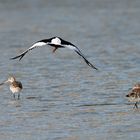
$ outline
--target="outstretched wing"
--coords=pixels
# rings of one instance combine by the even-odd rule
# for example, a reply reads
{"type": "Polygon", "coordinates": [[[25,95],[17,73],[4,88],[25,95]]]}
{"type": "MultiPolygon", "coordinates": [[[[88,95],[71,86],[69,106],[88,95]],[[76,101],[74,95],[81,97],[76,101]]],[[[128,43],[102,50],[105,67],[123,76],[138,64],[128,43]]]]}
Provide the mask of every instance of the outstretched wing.
{"type": "Polygon", "coordinates": [[[66,48],[73,50],[84,59],[84,60],[88,65],[94,69],[98,70],[93,64],[89,62],[79,49],[79,48],[75,46],[73,44],[71,45],[65,45],[66,48]]]}
{"type": "Polygon", "coordinates": [[[34,44],[29,48],[25,51],[19,55],[12,58],[10,59],[15,59],[19,58],[19,61],[23,58],[25,54],[29,52],[31,50],[37,47],[40,47],[48,44],[44,42],[37,42],[34,44]]]}

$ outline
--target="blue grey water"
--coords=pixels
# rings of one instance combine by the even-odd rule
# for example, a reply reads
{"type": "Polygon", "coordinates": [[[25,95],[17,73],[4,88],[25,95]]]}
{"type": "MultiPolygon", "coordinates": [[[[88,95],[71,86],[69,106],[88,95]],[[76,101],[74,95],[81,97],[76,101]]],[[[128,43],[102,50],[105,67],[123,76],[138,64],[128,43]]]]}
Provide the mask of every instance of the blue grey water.
{"type": "Polygon", "coordinates": [[[135,83],[140,81],[140,0],[48,0],[25,0],[21,1],[15,0],[0,0],[0,82],[4,81],[9,75],[15,75],[17,79],[22,82],[24,88],[21,93],[21,100],[14,100],[8,86],[0,86],[0,139],[3,140],[78,140],[126,140],[131,139],[140,140],[140,110],[133,110],[133,104],[129,103],[125,97],[129,90],[135,83]],[[80,48],[85,55],[95,66],[99,68],[99,71],[94,70],[86,65],[86,63],[73,51],[65,49],[58,49],[56,53],[52,53],[52,48],[48,46],[34,49],[25,56],[21,61],[15,60],[9,60],[9,58],[14,57],[29,47],[35,42],[41,39],[52,37],[53,36],[59,36],[71,42],[80,48]]]}

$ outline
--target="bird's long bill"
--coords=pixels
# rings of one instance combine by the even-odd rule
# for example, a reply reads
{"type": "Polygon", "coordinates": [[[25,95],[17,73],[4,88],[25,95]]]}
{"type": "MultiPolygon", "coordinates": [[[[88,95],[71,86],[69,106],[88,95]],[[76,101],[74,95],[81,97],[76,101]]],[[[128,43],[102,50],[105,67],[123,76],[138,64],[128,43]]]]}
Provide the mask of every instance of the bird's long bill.
{"type": "Polygon", "coordinates": [[[1,83],[0,82],[0,86],[4,85],[4,84],[8,83],[8,80],[5,81],[1,83]]]}
{"type": "Polygon", "coordinates": [[[0,83],[0,86],[4,85],[4,81],[3,83],[0,83]]]}
{"type": "Polygon", "coordinates": [[[0,82],[0,86],[4,85],[5,83],[6,82],[2,82],[1,84],[0,82]]]}

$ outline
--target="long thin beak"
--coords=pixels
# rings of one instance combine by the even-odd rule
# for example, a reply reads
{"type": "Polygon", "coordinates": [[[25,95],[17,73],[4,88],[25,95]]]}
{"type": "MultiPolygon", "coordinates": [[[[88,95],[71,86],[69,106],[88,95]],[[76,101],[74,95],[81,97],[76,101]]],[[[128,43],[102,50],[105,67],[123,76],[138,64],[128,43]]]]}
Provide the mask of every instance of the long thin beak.
{"type": "Polygon", "coordinates": [[[4,85],[4,82],[0,84],[0,86],[4,85]]]}
{"type": "Polygon", "coordinates": [[[0,86],[4,85],[4,84],[8,83],[8,79],[7,81],[5,81],[1,83],[0,82],[0,86]]]}

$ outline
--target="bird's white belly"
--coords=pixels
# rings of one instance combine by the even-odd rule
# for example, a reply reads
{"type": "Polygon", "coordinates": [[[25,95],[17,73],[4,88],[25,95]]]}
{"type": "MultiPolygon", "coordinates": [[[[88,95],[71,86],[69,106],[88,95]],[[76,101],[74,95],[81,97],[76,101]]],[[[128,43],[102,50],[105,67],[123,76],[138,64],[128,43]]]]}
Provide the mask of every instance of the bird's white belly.
{"type": "Polygon", "coordinates": [[[17,93],[21,91],[22,90],[18,87],[10,86],[10,91],[11,89],[12,93],[17,93]]]}

